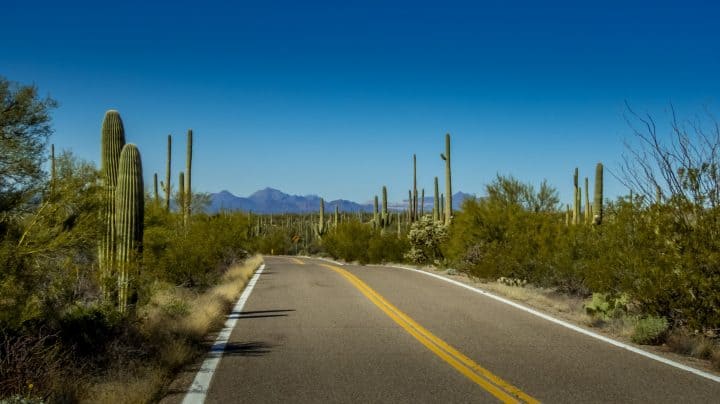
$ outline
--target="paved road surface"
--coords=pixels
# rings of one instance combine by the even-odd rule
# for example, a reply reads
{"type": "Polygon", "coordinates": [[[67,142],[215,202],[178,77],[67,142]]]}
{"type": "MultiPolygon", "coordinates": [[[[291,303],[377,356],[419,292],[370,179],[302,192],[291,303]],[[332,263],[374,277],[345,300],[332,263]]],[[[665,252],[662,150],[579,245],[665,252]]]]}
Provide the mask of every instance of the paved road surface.
{"type": "Polygon", "coordinates": [[[542,402],[651,402],[655,403],[720,402],[720,384],[593,339],[460,287],[420,274],[400,269],[375,267],[339,266],[318,260],[283,257],[266,257],[266,267],[250,296],[231,335],[226,351],[215,372],[206,399],[207,403],[385,402],[389,403],[542,402]]]}

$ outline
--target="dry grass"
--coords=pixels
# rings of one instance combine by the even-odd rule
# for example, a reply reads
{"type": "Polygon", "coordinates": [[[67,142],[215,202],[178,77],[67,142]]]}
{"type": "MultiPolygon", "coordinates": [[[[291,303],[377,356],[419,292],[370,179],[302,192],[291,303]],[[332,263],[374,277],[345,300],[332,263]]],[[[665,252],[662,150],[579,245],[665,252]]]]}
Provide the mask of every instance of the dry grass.
{"type": "Polygon", "coordinates": [[[165,284],[158,284],[150,301],[142,310],[140,314],[143,320],[140,329],[153,347],[153,359],[147,363],[138,363],[105,376],[103,380],[91,386],[84,401],[90,403],[111,403],[130,404],[151,402],[158,399],[161,391],[170,380],[175,371],[204,353],[205,349],[199,344],[208,334],[222,325],[228,312],[257,268],[262,264],[262,256],[253,256],[242,263],[229,268],[222,278],[220,283],[199,295],[189,290],[165,284]]]}
{"type": "Polygon", "coordinates": [[[142,404],[151,402],[167,381],[168,371],[161,368],[148,366],[125,372],[108,376],[107,381],[96,384],[91,387],[86,402],[90,403],[135,404],[142,404]]]}

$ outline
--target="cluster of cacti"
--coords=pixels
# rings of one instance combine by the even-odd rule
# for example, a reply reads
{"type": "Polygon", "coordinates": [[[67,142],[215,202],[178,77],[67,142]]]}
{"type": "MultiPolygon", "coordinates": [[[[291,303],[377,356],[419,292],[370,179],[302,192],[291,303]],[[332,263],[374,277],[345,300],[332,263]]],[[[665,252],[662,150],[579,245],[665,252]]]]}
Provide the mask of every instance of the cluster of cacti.
{"type": "Polygon", "coordinates": [[[582,223],[599,225],[602,224],[603,214],[603,165],[599,162],[596,167],[594,196],[593,205],[590,204],[589,191],[589,179],[585,177],[585,208],[583,212],[582,199],[582,187],[579,187],[579,170],[575,167],[573,178],[574,192],[572,210],[569,204],[567,206],[565,222],[569,225],[570,223],[577,225],[582,223]]]}
{"type": "Polygon", "coordinates": [[[117,276],[118,309],[122,312],[126,310],[129,294],[130,272],[135,266],[135,260],[141,252],[143,235],[144,201],[144,189],[140,153],[134,144],[126,144],[123,124],[118,111],[111,110],[106,113],[102,126],[101,143],[101,173],[106,192],[105,205],[102,213],[105,224],[105,230],[100,242],[99,259],[101,282],[106,299],[110,297],[111,277],[117,276]]]}

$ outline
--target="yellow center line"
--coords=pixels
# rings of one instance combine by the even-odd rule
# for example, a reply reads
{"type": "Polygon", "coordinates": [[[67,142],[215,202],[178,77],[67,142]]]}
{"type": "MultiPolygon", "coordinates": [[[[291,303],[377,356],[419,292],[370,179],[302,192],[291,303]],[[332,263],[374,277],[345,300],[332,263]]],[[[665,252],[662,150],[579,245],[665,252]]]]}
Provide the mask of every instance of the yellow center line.
{"type": "Polygon", "coordinates": [[[293,262],[299,265],[305,265],[305,262],[297,258],[293,258],[295,257],[291,258],[290,258],[293,262]]]}
{"type": "Polygon", "coordinates": [[[539,403],[539,401],[528,395],[516,387],[503,380],[478,364],[430,332],[389,302],[354,275],[343,269],[332,265],[320,264],[343,276],[371,301],[399,325],[430,350],[448,363],[461,373],[482,387],[502,402],[513,403],[520,401],[530,403],[539,403]]]}

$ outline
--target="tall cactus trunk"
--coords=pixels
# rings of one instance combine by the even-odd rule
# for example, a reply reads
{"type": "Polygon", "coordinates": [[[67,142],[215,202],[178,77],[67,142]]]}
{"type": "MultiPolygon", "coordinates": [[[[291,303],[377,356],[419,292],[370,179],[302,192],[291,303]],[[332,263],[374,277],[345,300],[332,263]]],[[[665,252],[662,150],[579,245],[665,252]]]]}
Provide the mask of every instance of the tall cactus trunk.
{"type": "Polygon", "coordinates": [[[177,204],[177,211],[182,215],[184,220],[185,204],[185,179],[184,172],[180,171],[178,178],[179,186],[177,204]]]}
{"type": "Polygon", "coordinates": [[[420,217],[424,216],[424,210],[425,194],[424,187],[421,191],[420,206],[420,217]]]}
{"type": "Polygon", "coordinates": [[[441,194],[440,205],[440,210],[441,214],[440,221],[444,223],[447,223],[446,214],[445,201],[444,194],[441,194]]]}
{"type": "Polygon", "coordinates": [[[408,192],[409,199],[408,197],[408,213],[407,215],[408,223],[412,222],[412,213],[413,205],[412,192],[410,189],[408,192]]]}
{"type": "Polygon", "coordinates": [[[439,189],[438,176],[434,177],[434,188],[433,211],[433,218],[435,222],[439,222],[440,221],[440,217],[439,194],[439,189]]]}
{"type": "Polygon", "coordinates": [[[383,186],[382,191],[382,208],[381,215],[382,227],[384,228],[388,226],[391,220],[389,215],[388,208],[387,190],[386,186],[383,186]]]}
{"type": "Polygon", "coordinates": [[[379,228],[379,222],[380,218],[379,217],[379,213],[378,208],[379,210],[378,204],[379,204],[377,195],[374,196],[373,213],[373,227],[378,228],[379,228]]]}
{"type": "Polygon", "coordinates": [[[445,153],[441,154],[441,158],[445,161],[446,169],[446,188],[445,195],[444,218],[445,225],[449,225],[452,219],[452,187],[451,164],[451,143],[450,135],[451,134],[447,133],[445,139],[445,153]]]}
{"type": "Polygon", "coordinates": [[[573,191],[574,189],[573,198],[573,218],[572,216],[573,224],[575,225],[579,224],[580,209],[579,202],[580,197],[579,182],[579,171],[577,166],[574,171],[573,180],[573,191]]]}
{"type": "Polygon", "coordinates": [[[189,129],[187,135],[186,167],[186,174],[185,198],[185,208],[183,212],[184,224],[187,225],[190,218],[192,207],[192,163],[193,141],[193,131],[189,129]]]}
{"type": "Polygon", "coordinates": [[[115,221],[116,199],[115,194],[118,181],[118,173],[122,150],[125,145],[125,135],[122,120],[118,112],[114,110],[108,110],[105,115],[102,125],[101,136],[101,177],[104,188],[104,204],[102,212],[102,220],[104,224],[104,231],[101,237],[98,258],[100,273],[100,281],[105,301],[110,300],[112,292],[112,280],[116,270],[116,225],[115,221]]]}
{"type": "Polygon", "coordinates": [[[603,216],[603,167],[602,163],[597,163],[596,168],[595,182],[594,197],[594,203],[593,214],[594,212],[593,222],[596,226],[602,224],[603,216]]]}
{"type": "Polygon", "coordinates": [[[166,175],[164,187],[165,195],[165,207],[166,211],[170,212],[171,190],[171,165],[172,139],[171,135],[168,135],[167,140],[167,150],[166,171],[166,175]]]}
{"type": "Polygon", "coordinates": [[[589,196],[589,181],[588,177],[585,177],[585,202],[584,223],[587,224],[591,224],[593,216],[592,215],[592,207],[590,203],[589,196]]]}
{"type": "MultiPolygon", "coordinates": [[[[132,144],[126,144],[123,148],[120,158],[117,183],[115,220],[117,236],[118,289],[118,305],[120,312],[126,312],[130,296],[131,271],[136,272],[140,261],[139,259],[142,252],[144,207],[144,192],[142,166],[140,154],[136,146],[132,144]]],[[[133,301],[137,300],[133,297],[133,301]]]]}
{"type": "Polygon", "coordinates": [[[335,205],[334,222],[334,228],[337,229],[339,222],[339,205],[337,204],[335,205]]]}
{"type": "Polygon", "coordinates": [[[158,180],[158,176],[157,173],[154,173],[153,181],[154,199],[154,203],[156,207],[159,206],[160,201],[159,196],[158,180]]]}

